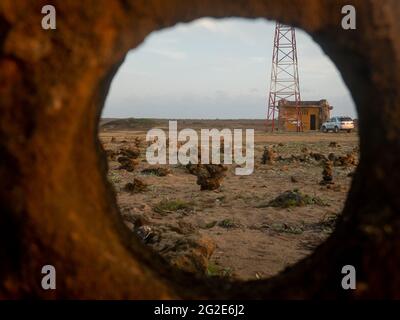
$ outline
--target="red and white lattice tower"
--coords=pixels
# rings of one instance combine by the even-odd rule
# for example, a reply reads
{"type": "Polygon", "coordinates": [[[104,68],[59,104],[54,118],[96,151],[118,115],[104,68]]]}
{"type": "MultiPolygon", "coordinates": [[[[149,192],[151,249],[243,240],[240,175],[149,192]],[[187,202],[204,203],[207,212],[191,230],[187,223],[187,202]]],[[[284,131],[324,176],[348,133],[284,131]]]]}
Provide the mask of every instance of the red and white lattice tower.
{"type": "MultiPolygon", "coordinates": [[[[297,50],[295,32],[295,28],[277,22],[276,24],[273,49],[271,77],[267,116],[268,123],[271,123],[272,131],[279,129],[279,121],[277,127],[276,120],[277,122],[276,115],[279,119],[279,111],[278,104],[280,100],[294,101],[296,109],[296,127],[298,132],[302,130],[302,126],[300,104],[300,93],[298,68],[297,50]]],[[[290,119],[285,119],[285,116],[281,114],[280,118],[284,121],[290,119]]]]}

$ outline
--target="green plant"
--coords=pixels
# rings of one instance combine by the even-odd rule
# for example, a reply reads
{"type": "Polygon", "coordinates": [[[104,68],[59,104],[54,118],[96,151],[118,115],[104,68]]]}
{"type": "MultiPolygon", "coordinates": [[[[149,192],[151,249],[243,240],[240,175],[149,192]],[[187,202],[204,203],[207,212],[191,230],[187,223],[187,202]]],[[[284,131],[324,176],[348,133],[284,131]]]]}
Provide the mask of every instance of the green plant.
{"type": "Polygon", "coordinates": [[[223,268],[215,264],[216,263],[209,262],[206,272],[206,275],[210,277],[221,277],[228,278],[232,276],[232,274],[233,270],[231,268],[227,267],[223,268]]]}
{"type": "Polygon", "coordinates": [[[160,202],[155,205],[153,209],[154,211],[163,215],[173,212],[182,212],[187,213],[193,210],[193,203],[178,199],[172,200],[163,199],[160,202]]]}
{"type": "Polygon", "coordinates": [[[211,277],[215,276],[219,276],[219,274],[220,270],[218,266],[211,262],[209,262],[206,272],[206,275],[211,277]]]}
{"type": "Polygon", "coordinates": [[[228,229],[237,227],[237,225],[233,220],[229,219],[225,219],[221,221],[218,223],[218,227],[219,225],[220,227],[228,229]]]}
{"type": "Polygon", "coordinates": [[[151,168],[146,168],[141,171],[142,174],[145,175],[152,175],[162,177],[166,176],[171,173],[171,170],[169,168],[163,167],[149,167],[151,168]]]}
{"type": "Polygon", "coordinates": [[[291,191],[286,191],[278,196],[274,199],[266,203],[258,205],[257,208],[270,207],[275,207],[286,208],[303,206],[307,205],[311,205],[328,206],[328,204],[320,198],[315,196],[311,196],[306,194],[301,193],[298,189],[294,189],[291,191]]]}
{"type": "Polygon", "coordinates": [[[209,229],[214,227],[217,223],[217,221],[213,221],[208,223],[204,226],[204,229],[209,229]]]}
{"type": "Polygon", "coordinates": [[[302,234],[304,231],[304,226],[300,225],[290,225],[283,223],[274,223],[276,224],[272,224],[270,228],[274,231],[276,232],[283,233],[298,234],[302,234]]]}
{"type": "Polygon", "coordinates": [[[338,217],[337,215],[330,215],[325,217],[318,222],[311,225],[311,228],[315,230],[319,230],[324,232],[328,232],[329,233],[333,231],[336,225],[338,217]]]}

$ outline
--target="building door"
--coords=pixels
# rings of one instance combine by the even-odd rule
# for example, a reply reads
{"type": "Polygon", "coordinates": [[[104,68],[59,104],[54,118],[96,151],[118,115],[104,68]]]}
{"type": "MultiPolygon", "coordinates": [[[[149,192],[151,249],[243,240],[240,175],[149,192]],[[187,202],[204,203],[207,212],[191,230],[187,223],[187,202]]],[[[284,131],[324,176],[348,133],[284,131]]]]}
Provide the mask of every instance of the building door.
{"type": "Polygon", "coordinates": [[[316,130],[316,117],[313,113],[311,116],[310,114],[310,130],[316,130]]]}

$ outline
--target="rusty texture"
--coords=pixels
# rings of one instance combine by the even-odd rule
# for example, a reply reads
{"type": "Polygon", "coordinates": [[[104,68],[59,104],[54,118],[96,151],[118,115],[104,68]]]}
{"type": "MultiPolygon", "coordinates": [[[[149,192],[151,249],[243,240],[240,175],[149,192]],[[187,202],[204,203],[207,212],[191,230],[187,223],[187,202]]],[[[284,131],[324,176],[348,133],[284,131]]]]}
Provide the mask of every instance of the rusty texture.
{"type": "Polygon", "coordinates": [[[74,0],[45,1],[1,0],[0,8],[0,298],[36,297],[41,298],[227,298],[351,298],[385,297],[400,298],[400,278],[395,276],[400,266],[400,230],[398,184],[400,180],[400,30],[400,2],[396,0],[373,1],[369,0],[279,0],[194,0],[190,1],[168,0],[74,0]],[[106,157],[97,139],[97,123],[113,76],[129,50],[139,45],[151,31],[172,26],[179,22],[188,22],[204,16],[258,18],[275,19],[301,28],[308,32],[336,64],[353,96],[359,114],[361,159],[347,200],[342,218],[332,236],[309,257],[270,280],[230,284],[193,277],[168,268],[162,260],[129,235],[121,222],[112,189],[105,179],[106,157]],[[340,286],[341,266],[352,263],[357,269],[358,290],[343,291],[340,286]],[[45,291],[40,288],[41,266],[52,263],[57,269],[57,290],[45,291]],[[341,30],[341,6],[353,3],[357,9],[357,31],[341,30]],[[57,31],[41,30],[41,7],[46,4],[55,4],[57,11],[57,31]]]}

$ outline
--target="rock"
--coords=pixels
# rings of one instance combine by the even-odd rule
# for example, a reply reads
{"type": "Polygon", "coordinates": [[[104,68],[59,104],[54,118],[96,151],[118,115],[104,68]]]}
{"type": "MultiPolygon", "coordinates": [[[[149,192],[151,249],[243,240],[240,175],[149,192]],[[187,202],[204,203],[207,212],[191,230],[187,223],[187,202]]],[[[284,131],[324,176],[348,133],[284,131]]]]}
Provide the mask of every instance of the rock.
{"type": "Polygon", "coordinates": [[[320,153],[316,153],[312,152],[309,154],[311,158],[316,159],[314,160],[319,161],[323,160],[326,161],[327,159],[328,158],[324,155],[320,153]]]}
{"type": "Polygon", "coordinates": [[[147,175],[153,175],[161,177],[166,176],[171,173],[171,170],[169,168],[165,167],[152,167],[141,170],[141,173],[147,175]]]}
{"type": "Polygon", "coordinates": [[[183,221],[178,221],[178,226],[179,226],[182,233],[185,234],[190,234],[194,233],[196,229],[191,223],[183,221]]]}
{"type": "Polygon", "coordinates": [[[301,152],[305,154],[309,154],[310,152],[308,148],[307,147],[303,147],[301,150],[301,152]]]}
{"type": "Polygon", "coordinates": [[[137,193],[146,191],[148,186],[147,184],[138,178],[134,178],[133,182],[130,182],[125,185],[123,189],[125,191],[131,193],[137,193]]]}
{"type": "Polygon", "coordinates": [[[305,152],[301,155],[297,155],[299,156],[293,155],[292,156],[292,160],[298,161],[301,162],[309,162],[311,158],[310,159],[310,154],[306,152],[305,152]]]}
{"type": "Polygon", "coordinates": [[[139,148],[133,147],[130,147],[126,148],[121,148],[119,151],[120,155],[132,159],[136,159],[140,156],[140,152],[139,148]]]}
{"type": "Polygon", "coordinates": [[[127,227],[129,230],[133,231],[134,229],[134,224],[128,221],[124,221],[124,223],[127,227]]]}
{"type": "Polygon", "coordinates": [[[121,216],[124,221],[124,222],[128,222],[132,224],[133,224],[134,228],[136,228],[140,227],[144,225],[148,225],[150,222],[147,217],[143,214],[137,213],[133,213],[131,208],[125,208],[121,210],[121,216]]]}
{"type": "Polygon", "coordinates": [[[135,137],[134,140],[134,145],[137,149],[141,150],[139,149],[142,148],[144,144],[144,142],[143,138],[139,137],[135,137]]]}
{"type": "Polygon", "coordinates": [[[120,164],[120,165],[118,168],[118,170],[125,170],[129,172],[133,172],[135,168],[139,163],[140,162],[136,159],[132,159],[128,157],[124,156],[120,156],[117,160],[120,164]]]}
{"type": "Polygon", "coordinates": [[[105,151],[108,159],[111,160],[115,160],[115,159],[117,155],[117,154],[114,150],[108,149],[105,150],[105,151]]]}
{"type": "Polygon", "coordinates": [[[147,242],[154,236],[154,234],[151,227],[147,225],[143,225],[135,229],[135,231],[137,235],[142,241],[146,243],[147,242]]]}
{"type": "Polygon", "coordinates": [[[278,156],[277,152],[271,147],[265,146],[264,149],[261,162],[263,164],[274,164],[278,156]]]}
{"type": "Polygon", "coordinates": [[[183,221],[178,221],[177,226],[171,226],[171,230],[175,231],[181,234],[186,235],[193,234],[196,230],[196,229],[191,223],[183,221]]]}
{"type": "Polygon", "coordinates": [[[333,153],[329,153],[328,158],[329,161],[334,162],[336,161],[336,155],[333,153]]]}
{"type": "Polygon", "coordinates": [[[167,260],[169,260],[171,264],[180,269],[188,272],[195,273],[205,274],[207,270],[210,259],[216,247],[215,242],[209,238],[204,236],[198,237],[188,237],[178,240],[172,250],[170,250],[166,256],[167,260]]]}
{"type": "Polygon", "coordinates": [[[309,195],[301,193],[299,190],[295,189],[286,191],[267,203],[266,205],[263,204],[257,207],[278,207],[283,208],[296,207],[314,204],[325,206],[326,204],[318,197],[309,196],[309,195]]]}
{"type": "Polygon", "coordinates": [[[324,166],[322,173],[322,179],[320,182],[321,185],[324,185],[333,184],[333,165],[332,161],[325,161],[324,166]]]}
{"type": "Polygon", "coordinates": [[[201,190],[215,190],[219,188],[226,173],[227,168],[221,164],[201,164],[201,149],[199,146],[198,155],[198,164],[194,164],[190,163],[186,165],[186,168],[190,174],[197,176],[197,184],[201,186],[201,190]]]}
{"type": "Polygon", "coordinates": [[[338,166],[352,166],[356,165],[356,159],[354,154],[353,153],[349,153],[345,155],[347,156],[342,156],[337,159],[336,158],[335,165],[338,166]]]}
{"type": "Polygon", "coordinates": [[[329,147],[334,148],[340,147],[340,145],[335,141],[333,141],[329,143],[329,147]]]}
{"type": "Polygon", "coordinates": [[[201,190],[214,190],[218,189],[221,185],[222,181],[226,174],[227,168],[221,164],[216,165],[214,164],[197,164],[196,167],[192,167],[191,172],[197,176],[197,184],[201,186],[201,190]]]}
{"type": "Polygon", "coordinates": [[[328,159],[332,162],[334,166],[345,166],[356,165],[356,159],[354,153],[349,153],[344,156],[337,156],[333,153],[330,153],[328,157],[328,159]]]}
{"type": "Polygon", "coordinates": [[[181,221],[177,224],[160,226],[153,225],[151,229],[141,229],[145,238],[147,234],[146,231],[150,233],[147,239],[151,239],[145,243],[150,245],[155,251],[160,253],[170,264],[184,271],[197,274],[205,274],[207,270],[209,261],[216,247],[215,243],[211,238],[202,235],[189,223],[181,221]],[[152,232],[154,235],[150,236],[152,232]]]}
{"type": "Polygon", "coordinates": [[[186,167],[187,171],[191,174],[196,175],[198,167],[197,164],[188,163],[185,167],[186,167]]]}
{"type": "Polygon", "coordinates": [[[134,228],[138,228],[149,224],[149,220],[143,215],[141,214],[137,214],[132,217],[134,228]]]}
{"type": "Polygon", "coordinates": [[[299,181],[293,176],[291,176],[290,180],[291,178],[291,182],[296,183],[299,181]]]}

